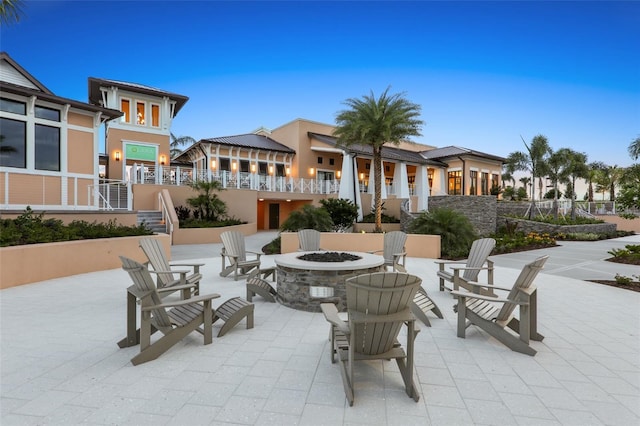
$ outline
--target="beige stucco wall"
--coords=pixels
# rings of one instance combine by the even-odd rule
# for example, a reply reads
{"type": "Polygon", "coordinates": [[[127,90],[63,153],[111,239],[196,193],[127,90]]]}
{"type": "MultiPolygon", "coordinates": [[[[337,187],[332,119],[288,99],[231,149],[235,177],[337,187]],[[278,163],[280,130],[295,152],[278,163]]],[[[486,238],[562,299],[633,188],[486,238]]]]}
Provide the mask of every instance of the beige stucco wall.
{"type": "Polygon", "coordinates": [[[92,175],[94,174],[94,165],[97,160],[97,153],[94,152],[93,140],[94,134],[71,129],[68,133],[67,151],[68,165],[68,171],[71,173],[78,173],[92,175]]]}
{"type": "Polygon", "coordinates": [[[124,159],[123,141],[151,144],[158,145],[158,154],[157,163],[160,164],[160,158],[163,154],[168,161],[170,157],[169,153],[170,149],[169,145],[170,141],[169,135],[142,132],[138,131],[110,128],[108,131],[106,144],[107,152],[109,156],[109,161],[107,169],[107,176],[111,179],[122,179],[123,175],[122,171],[124,159]],[[121,161],[115,161],[115,151],[121,152],[121,161]]]}
{"type": "MultiPolygon", "coordinates": [[[[137,217],[136,212],[88,212],[66,211],[45,211],[44,219],[54,218],[61,220],[65,225],[75,220],[84,221],[91,223],[95,222],[100,223],[106,223],[112,220],[116,220],[117,224],[127,226],[135,226],[137,223],[137,217]]],[[[14,219],[24,213],[22,212],[13,211],[9,212],[3,212],[0,214],[0,218],[5,219],[14,219]]],[[[42,213],[39,211],[35,211],[36,214],[42,213]]]]}
{"type": "MultiPolygon", "coordinates": [[[[220,234],[225,231],[234,230],[241,232],[244,236],[256,234],[257,230],[256,222],[252,223],[227,227],[215,228],[182,228],[174,230],[173,239],[173,245],[194,244],[206,244],[221,243],[220,234]]],[[[202,257],[210,257],[218,255],[220,253],[202,253],[202,257]]]]}
{"type": "MultiPolygon", "coordinates": [[[[328,250],[347,251],[359,251],[363,252],[382,249],[384,242],[384,234],[376,233],[331,233],[321,232],[320,246],[324,249],[328,250]]],[[[428,235],[408,234],[405,246],[408,257],[427,258],[437,259],[441,256],[440,239],[440,235],[428,235]]],[[[299,244],[297,233],[287,232],[281,233],[281,253],[288,253],[298,251],[299,244]]]]}
{"type": "Polygon", "coordinates": [[[625,219],[619,216],[615,215],[599,215],[595,217],[608,223],[613,223],[617,225],[618,230],[634,232],[640,234],[640,218],[630,219],[625,219]]]}
{"type": "MultiPolygon", "coordinates": [[[[146,261],[146,257],[138,245],[140,238],[159,238],[168,256],[170,252],[170,240],[168,235],[162,234],[146,237],[126,237],[39,244],[0,248],[0,289],[56,278],[109,269],[119,268],[121,264],[118,256],[123,255],[141,262],[146,261]]],[[[123,284],[123,291],[127,286],[123,284]]]]}

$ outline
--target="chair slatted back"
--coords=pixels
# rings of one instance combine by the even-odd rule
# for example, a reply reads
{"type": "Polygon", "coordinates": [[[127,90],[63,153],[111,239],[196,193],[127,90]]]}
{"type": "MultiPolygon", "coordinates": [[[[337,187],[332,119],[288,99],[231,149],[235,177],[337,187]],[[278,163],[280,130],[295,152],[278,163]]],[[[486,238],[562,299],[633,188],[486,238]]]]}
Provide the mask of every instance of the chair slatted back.
{"type": "Polygon", "coordinates": [[[300,250],[305,251],[315,251],[320,250],[320,240],[321,234],[319,231],[312,229],[304,229],[298,231],[299,246],[300,250]]]}
{"type": "Polygon", "coordinates": [[[246,256],[245,241],[244,236],[241,232],[237,231],[225,231],[220,235],[226,254],[236,256],[238,261],[246,261],[246,256]]]}
{"type": "MultiPolygon", "coordinates": [[[[538,258],[532,262],[524,266],[507,297],[510,300],[518,300],[520,289],[527,289],[533,286],[533,281],[543,267],[549,256],[545,255],[538,258]]],[[[512,317],[517,304],[507,302],[502,307],[496,318],[496,322],[502,322],[509,321],[512,317]]]]}
{"type": "Polygon", "coordinates": [[[406,233],[399,231],[393,231],[385,233],[384,238],[383,256],[386,263],[393,263],[393,255],[395,254],[404,252],[405,245],[407,237],[406,233]]]}
{"type": "MultiPolygon", "coordinates": [[[[132,259],[120,255],[123,270],[128,272],[132,280],[137,291],[144,295],[151,292],[148,296],[150,303],[143,302],[143,305],[158,305],[162,303],[160,296],[157,292],[155,284],[149,272],[145,266],[132,259]]],[[[158,308],[151,311],[151,324],[161,331],[167,331],[172,329],[171,319],[164,308],[158,308]]]]}
{"type": "MultiPolygon", "coordinates": [[[[140,240],[139,245],[147,257],[154,270],[157,271],[162,270],[167,271],[172,270],[165,252],[158,239],[150,238],[144,238],[140,240]]],[[[176,278],[173,273],[162,273],[158,275],[158,286],[162,288],[176,280],[176,278]]]]}
{"type": "MultiPolygon", "coordinates": [[[[350,313],[354,312],[373,315],[389,315],[408,309],[422,281],[419,277],[405,273],[393,272],[381,272],[377,273],[364,274],[346,280],[347,300],[347,308],[350,313]]],[[[404,321],[396,321],[369,323],[359,323],[352,327],[356,343],[354,351],[369,355],[376,355],[392,350],[404,321]]]]}
{"type": "MultiPolygon", "coordinates": [[[[483,238],[475,240],[472,244],[466,264],[466,267],[471,268],[481,268],[484,264],[491,252],[495,246],[496,242],[494,238],[483,238]]],[[[464,271],[462,276],[465,281],[477,281],[480,270],[476,269],[468,269],[464,271]]]]}

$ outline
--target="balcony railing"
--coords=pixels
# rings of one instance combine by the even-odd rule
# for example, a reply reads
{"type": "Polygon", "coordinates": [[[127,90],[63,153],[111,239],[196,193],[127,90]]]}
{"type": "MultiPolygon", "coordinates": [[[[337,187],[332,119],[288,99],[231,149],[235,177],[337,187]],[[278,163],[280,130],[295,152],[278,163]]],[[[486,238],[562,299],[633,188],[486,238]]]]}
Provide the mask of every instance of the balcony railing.
{"type": "Polygon", "coordinates": [[[291,177],[258,174],[254,173],[222,171],[199,170],[185,167],[173,166],[169,167],[165,166],[154,167],[134,164],[130,170],[129,179],[130,183],[139,184],[184,185],[189,185],[197,180],[206,181],[219,181],[224,189],[245,189],[261,191],[324,194],[333,194],[339,192],[340,180],[295,179],[291,177]]]}

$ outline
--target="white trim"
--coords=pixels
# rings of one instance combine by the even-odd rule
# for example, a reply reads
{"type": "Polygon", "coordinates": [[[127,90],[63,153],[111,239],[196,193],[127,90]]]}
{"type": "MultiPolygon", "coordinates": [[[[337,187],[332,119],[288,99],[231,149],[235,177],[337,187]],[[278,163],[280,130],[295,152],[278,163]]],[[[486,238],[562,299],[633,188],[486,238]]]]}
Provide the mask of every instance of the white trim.
{"type": "Polygon", "coordinates": [[[342,154],[344,151],[341,149],[336,148],[332,148],[326,147],[328,148],[313,146],[311,146],[310,150],[313,151],[324,152],[337,153],[342,154]]]}

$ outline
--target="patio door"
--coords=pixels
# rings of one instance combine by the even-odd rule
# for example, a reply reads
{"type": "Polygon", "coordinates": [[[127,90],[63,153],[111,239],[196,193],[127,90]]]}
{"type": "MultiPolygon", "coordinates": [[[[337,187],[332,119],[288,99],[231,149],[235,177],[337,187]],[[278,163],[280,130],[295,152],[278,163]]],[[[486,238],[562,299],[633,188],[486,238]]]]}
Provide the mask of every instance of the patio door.
{"type": "Polygon", "coordinates": [[[278,229],[280,225],[279,222],[279,204],[269,204],[269,229],[278,229]]]}

